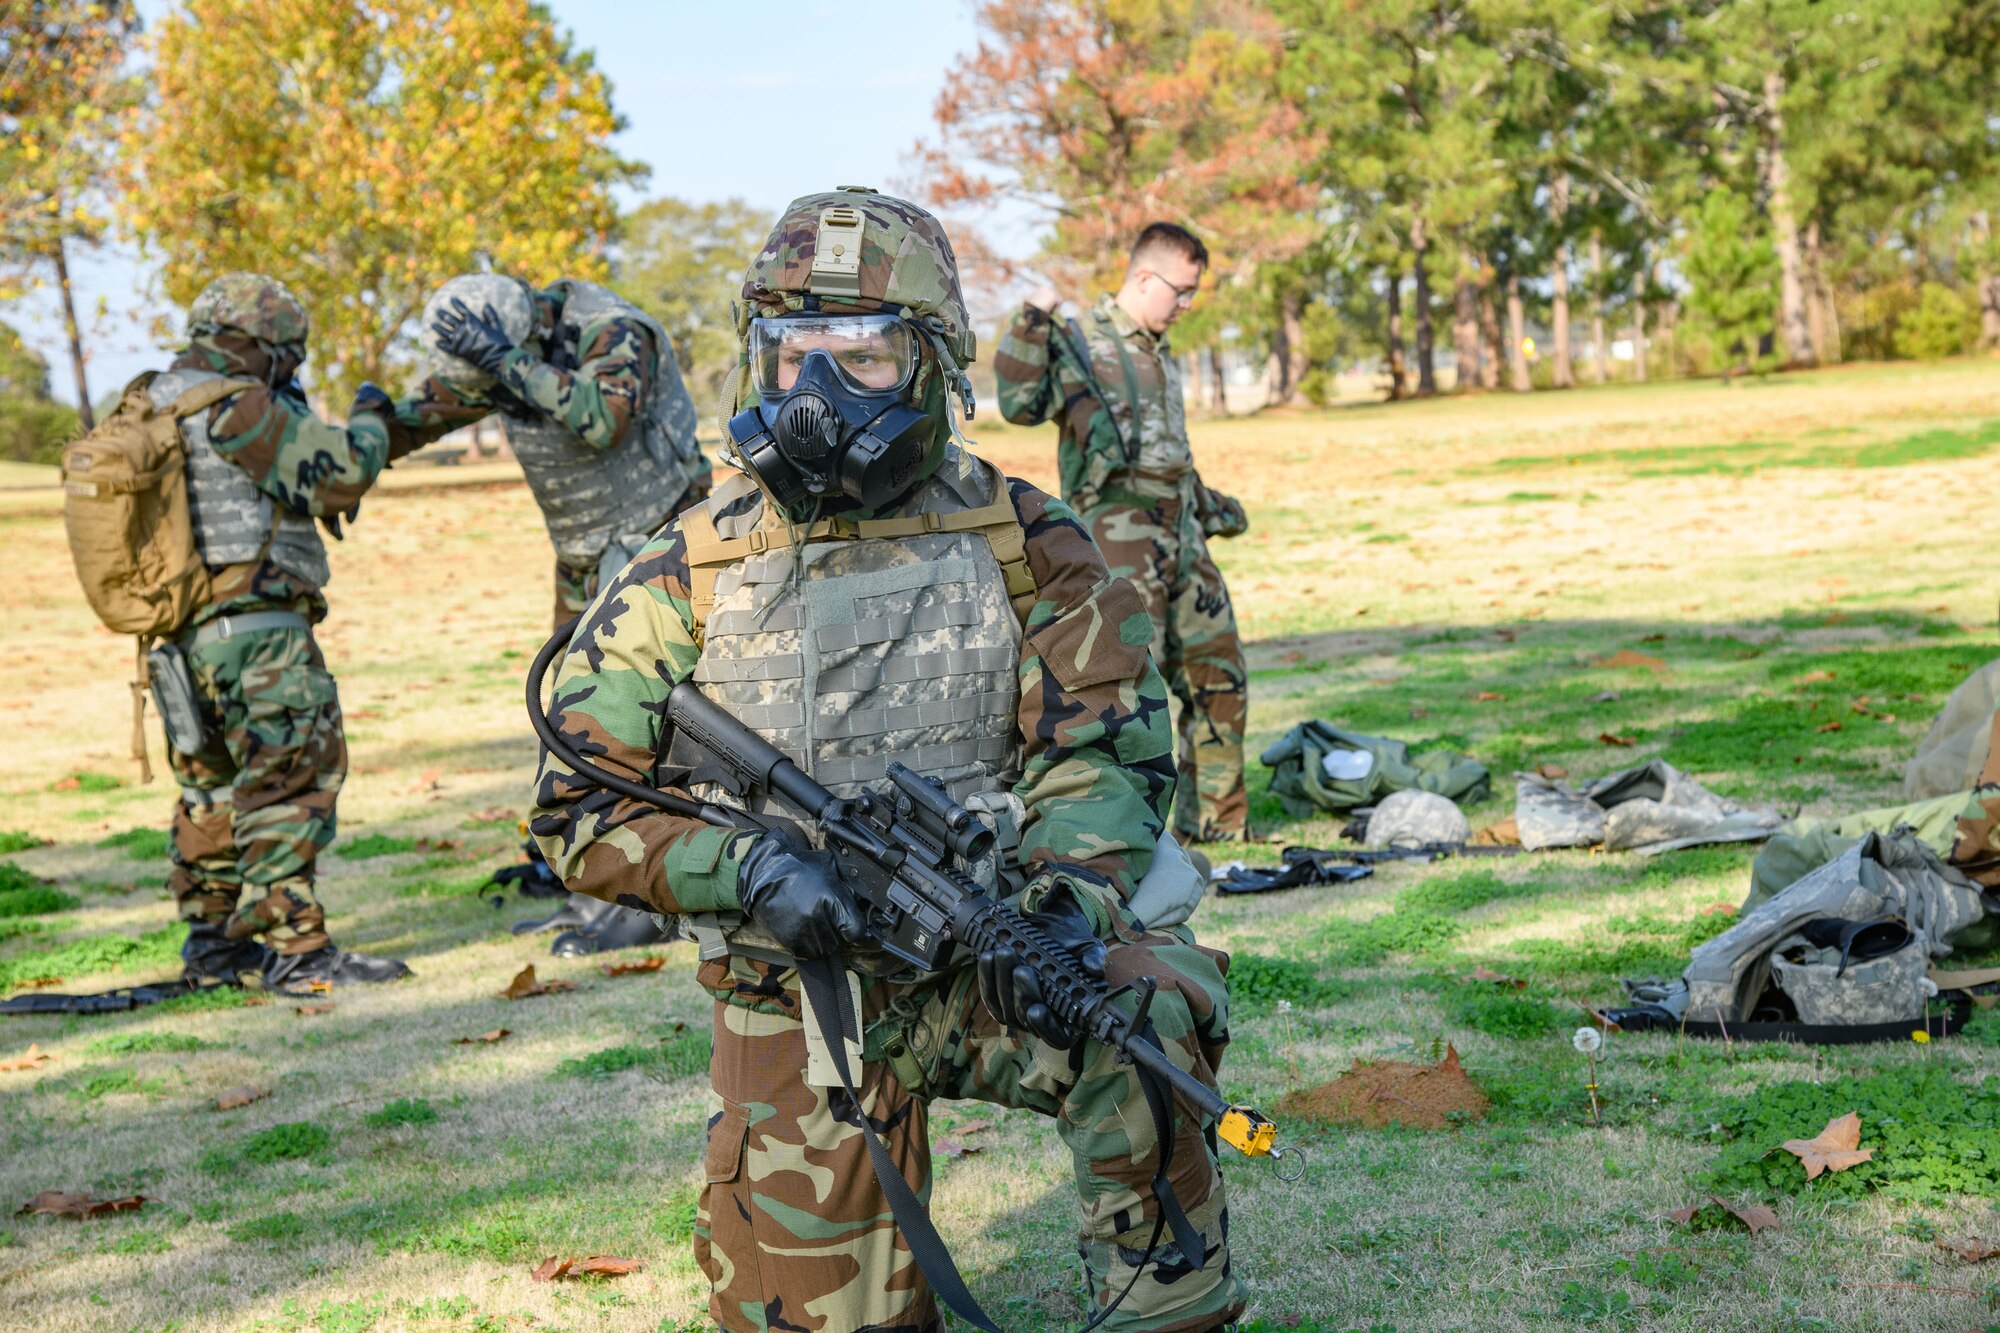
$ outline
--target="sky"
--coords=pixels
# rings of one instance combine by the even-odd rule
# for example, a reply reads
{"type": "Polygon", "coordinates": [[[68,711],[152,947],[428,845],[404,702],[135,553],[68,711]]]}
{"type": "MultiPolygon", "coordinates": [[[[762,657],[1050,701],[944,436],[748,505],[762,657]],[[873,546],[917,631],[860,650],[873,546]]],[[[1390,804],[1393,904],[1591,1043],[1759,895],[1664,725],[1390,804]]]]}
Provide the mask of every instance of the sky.
{"type": "MultiPolygon", "coordinates": [[[[630,123],[614,142],[622,155],[651,165],[651,179],[624,201],[670,195],[699,202],[735,197],[774,213],[796,195],[850,183],[889,188],[910,174],[904,157],[932,129],[931,108],[948,66],[977,42],[970,6],[963,0],[872,0],[865,5],[824,0],[766,0],[755,4],[686,0],[613,3],[608,0],[554,0],[554,16],[596,59],[613,84],[613,102],[630,123]]],[[[114,244],[71,260],[80,316],[85,321],[91,392],[100,401],[138,372],[161,364],[161,347],[148,332],[153,316],[168,312],[153,288],[150,269],[131,246],[114,244]]],[[[75,400],[57,306],[45,293],[2,315],[50,362],[55,394],[75,400]]],[[[1008,254],[1032,249],[1031,227],[1018,218],[999,227],[990,238],[1008,254]]],[[[168,7],[159,0],[141,0],[149,23],[168,7]]]]}

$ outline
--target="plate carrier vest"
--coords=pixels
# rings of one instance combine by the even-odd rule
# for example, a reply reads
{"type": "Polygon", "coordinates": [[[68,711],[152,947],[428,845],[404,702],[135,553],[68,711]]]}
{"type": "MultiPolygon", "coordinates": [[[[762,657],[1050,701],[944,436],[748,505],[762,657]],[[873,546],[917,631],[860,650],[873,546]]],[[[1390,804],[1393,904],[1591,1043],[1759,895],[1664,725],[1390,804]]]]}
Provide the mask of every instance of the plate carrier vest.
{"type": "MultiPolygon", "coordinates": [[[[254,561],[269,539],[268,559],[276,566],[319,589],[329,581],[326,547],[312,518],[285,507],[273,534],[273,517],[279,503],[259,488],[248,472],[216,450],[209,437],[209,412],[204,410],[180,419],[179,430],[187,448],[188,501],[195,542],[205,564],[216,567],[254,561]]],[[[194,368],[176,368],[157,375],[146,388],[157,410],[164,410],[189,388],[224,377],[210,371],[194,368]]]]}
{"type": "Polygon", "coordinates": [[[557,326],[549,341],[553,362],[569,370],[599,324],[614,318],[642,325],[653,339],[652,393],[623,441],[608,449],[593,448],[558,421],[537,415],[532,421],[507,417],[506,432],[540,509],[560,562],[573,567],[593,565],[617,537],[650,535],[669,517],[694,477],[708,468],[696,440],[696,414],[668,337],[657,321],[603,286],[569,278],[552,285],[564,298],[557,326]]]}

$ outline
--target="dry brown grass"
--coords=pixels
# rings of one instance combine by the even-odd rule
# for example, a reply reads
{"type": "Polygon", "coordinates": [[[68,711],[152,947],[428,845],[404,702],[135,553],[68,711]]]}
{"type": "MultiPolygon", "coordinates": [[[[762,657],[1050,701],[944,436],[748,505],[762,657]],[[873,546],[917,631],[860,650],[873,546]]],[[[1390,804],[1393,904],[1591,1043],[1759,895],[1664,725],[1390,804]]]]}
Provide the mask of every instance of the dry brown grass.
{"type": "MultiPolygon", "coordinates": [[[[0,1056],[39,1042],[59,1057],[39,1072],[0,1074],[0,1206],[47,1187],[140,1190],[162,1201],[137,1218],[11,1220],[0,1253],[0,1324],[21,1329],[445,1328],[520,1327],[650,1330],[697,1316],[705,1296],[674,1218],[695,1184],[704,1110],[699,1079],[558,1077],[560,1060],[707,1018],[683,945],[659,974],[611,980],[504,932],[531,904],[408,893],[510,860],[511,829],[460,825],[475,810],[523,807],[533,750],[519,704],[520,668],[546,631],[550,554],[526,488],[402,469],[334,554],[333,613],[321,635],[352,721],[342,841],[371,833],[458,838],[469,861],[423,869],[421,856],[324,862],[324,894],[344,943],[409,957],[420,977],[301,1018],[285,1003],[211,1013],[10,1021],[0,1056]],[[317,1160],[203,1168],[203,1159],[268,1126],[304,1120],[327,1127],[333,1146],[317,1160]],[[646,1273],[602,1286],[533,1285],[531,1262],[556,1251],[637,1253],[646,1273]],[[122,1032],[196,1035],[212,1047],[178,1054],[91,1054],[89,1041],[122,1032]],[[527,961],[580,990],[509,1005],[494,994],[527,961]],[[366,1113],[416,1095],[439,1110],[432,1125],[370,1128],[366,1113]],[[203,1109],[215,1092],[248,1083],[277,1095],[229,1114],[203,1109]],[[83,1095],[93,1073],[131,1068],[141,1090],[83,1095]],[[515,1035],[491,1047],[448,1043],[500,1025],[515,1035]]],[[[1776,640],[1780,612],[1854,617],[1881,609],[1985,626],[1993,614],[1991,458],[1876,468],[1775,467],[1755,473],[1643,476],[1632,452],[1729,444],[1747,456],[1898,439],[1933,426],[1963,431],[2000,417],[2000,365],[1959,363],[1815,375],[1733,387],[1693,384],[1292,414],[1197,425],[1197,453],[1211,482],[1248,500],[1256,528],[1221,551],[1257,669],[1252,724],[1261,743],[1298,718],[1361,699],[1432,710],[1476,747],[1503,740],[1611,765],[1587,734],[1534,736],[1542,686],[1524,679],[1505,708],[1448,712],[1437,674],[1523,671],[1511,641],[1628,646],[1640,626],[1776,640]]],[[[1262,1102],[1369,1057],[1450,1035],[1475,1076],[1499,1084],[1529,1054],[1559,1071],[1548,1112],[1453,1135],[1320,1130],[1307,1180],[1285,1186],[1251,1163],[1229,1161],[1237,1255],[1262,1317],[1298,1314],[1327,1328],[1520,1329],[1577,1325],[1563,1282],[1636,1300],[1601,1326],[1643,1329],[1964,1329],[1997,1317],[1986,1303],[1952,1293],[1993,1279],[1942,1265],[1889,1289],[1928,1247],[1889,1228],[1909,1210],[1790,1201],[1782,1233],[1687,1235],[1663,1221],[1713,1154],[1666,1111],[1635,1110],[1679,1076],[1716,1093],[1920,1056],[1761,1053],[1657,1075],[1672,1047],[1652,1038],[1607,1063],[1605,1095],[1633,1112],[1593,1131],[1559,1055],[1463,1029],[1419,963],[1334,968],[1347,997],[1300,1016],[1288,1040],[1268,1017],[1242,1021],[1228,1081],[1262,1102]],[[1652,1286],[1613,1265],[1678,1252],[1701,1271],[1685,1283],[1652,1286]]],[[[122,775],[129,645],[99,628],[76,592],[48,497],[1,492],[0,825],[55,840],[10,859],[84,899],[50,937],[154,928],[169,918],[158,867],[94,845],[107,834],[163,823],[170,789],[52,790],[71,771],[122,775]]],[[[1046,1127],[1012,1116],[983,1153],[941,1165],[936,1210],[974,1284],[1010,1328],[1054,1327],[1073,1316],[1067,1163],[1046,1127]]],[[[1609,909],[1680,917],[1741,893],[1741,862],[1719,860],[1655,881],[1569,854],[1500,869],[1537,896],[1466,912],[1461,952],[1502,956],[1521,939],[1595,940],[1609,909]]],[[[1283,957],[1329,926],[1385,912],[1410,888],[1465,869],[1395,867],[1352,890],[1210,904],[1198,924],[1223,947],[1283,957]]],[[[1805,804],[1826,806],[1892,795],[1886,764],[1924,720],[1911,714],[1805,804]]],[[[1758,687],[1677,661],[1652,721],[1663,727],[1758,687]]],[[[979,431],[1009,469],[1050,484],[1047,432],[979,431]]],[[[1797,652],[1891,643],[1895,629],[1835,621],[1791,633],[1797,652]]],[[[1922,1210],[1943,1229],[1971,1227],[1983,1205],[1960,1199],[1922,1210]]],[[[1336,830],[1320,820],[1288,827],[1292,840],[1325,842],[1336,830]]],[[[1935,1054],[1989,1071],[1976,1049],[1935,1054]]],[[[79,989],[132,979],[72,976],[79,989]]]]}

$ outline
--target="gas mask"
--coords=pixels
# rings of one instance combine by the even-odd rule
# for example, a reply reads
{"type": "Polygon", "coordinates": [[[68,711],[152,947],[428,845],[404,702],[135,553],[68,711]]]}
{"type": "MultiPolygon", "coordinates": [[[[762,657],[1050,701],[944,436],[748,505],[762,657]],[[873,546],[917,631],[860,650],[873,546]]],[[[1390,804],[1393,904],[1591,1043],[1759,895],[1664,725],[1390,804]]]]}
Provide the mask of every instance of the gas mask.
{"type": "Polygon", "coordinates": [[[886,506],[905,492],[923,462],[937,427],[931,416],[905,400],[919,361],[917,335],[899,316],[885,315],[813,315],[752,319],[749,334],[749,378],[759,403],[733,417],[727,426],[743,464],[778,505],[790,509],[809,497],[845,499],[871,509],[886,506]]]}

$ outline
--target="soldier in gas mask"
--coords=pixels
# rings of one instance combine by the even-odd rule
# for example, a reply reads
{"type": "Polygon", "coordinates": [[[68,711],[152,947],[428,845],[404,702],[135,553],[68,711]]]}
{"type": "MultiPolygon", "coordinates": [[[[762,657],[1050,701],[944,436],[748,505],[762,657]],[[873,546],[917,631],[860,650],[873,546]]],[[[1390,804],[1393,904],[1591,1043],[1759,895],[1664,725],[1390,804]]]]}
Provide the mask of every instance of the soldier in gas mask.
{"type": "MultiPolygon", "coordinates": [[[[695,439],[696,416],[668,335],[658,322],[602,285],[566,278],[538,291],[517,279],[490,274],[458,276],[443,285],[428,303],[422,320],[432,356],[423,384],[397,410],[412,428],[462,425],[499,410],[555,547],[555,625],[582,612],[594,595],[671,516],[709,491],[710,468],[695,439]]],[[[661,942],[672,937],[651,916],[573,894],[556,915],[520,928],[557,930],[554,953],[573,955],[661,942]]],[[[530,844],[530,862],[500,873],[536,896],[563,892],[530,844]]]]}
{"type": "MultiPolygon", "coordinates": [[[[1210,1081],[1228,1038],[1221,955],[1199,947],[1184,924],[1203,886],[1164,827],[1176,779],[1165,686],[1146,653],[1151,626],[1133,585],[1111,575],[1073,510],[1027,483],[1005,477],[954,441],[953,393],[970,408],[971,335],[950,244],[937,220],[917,206],[858,187],[796,199],[785,211],[745,279],[729,436],[743,471],[668,526],[597,596],[564,658],[549,719],[605,769],[782,814],[754,793],[719,792],[700,756],[663,731],[667,692],[686,678],[845,798],[878,787],[892,759],[934,779],[996,826],[998,848],[981,877],[1109,979],[1160,978],[1151,1018],[1174,1061],[1210,1081]]],[[[914,1192],[929,1182],[928,1102],[969,1096],[1050,1116],[1076,1156],[1083,1259],[1098,1312],[1132,1288],[1101,1328],[1199,1333],[1224,1327],[1244,1309],[1244,1288],[1229,1266],[1223,1183],[1199,1124],[1165,1111],[1174,1172],[1163,1193],[1153,1172],[1163,1149],[1132,1067],[1068,1029],[1041,1003],[1032,973],[998,950],[929,974],[897,969],[866,941],[866,921],[833,856],[781,830],[716,829],[605,791],[545,754],[530,829],[571,889],[683,918],[701,946],[700,983],[714,996],[713,1100],[694,1250],[712,1284],[711,1315],[723,1329],[939,1330],[938,1303],[903,1241],[857,1125],[866,1114],[914,1192]],[[846,955],[867,1043],[857,1106],[810,1054],[797,962],[846,955]],[[1187,1244],[1148,1245],[1171,1206],[1187,1244]]]]}

